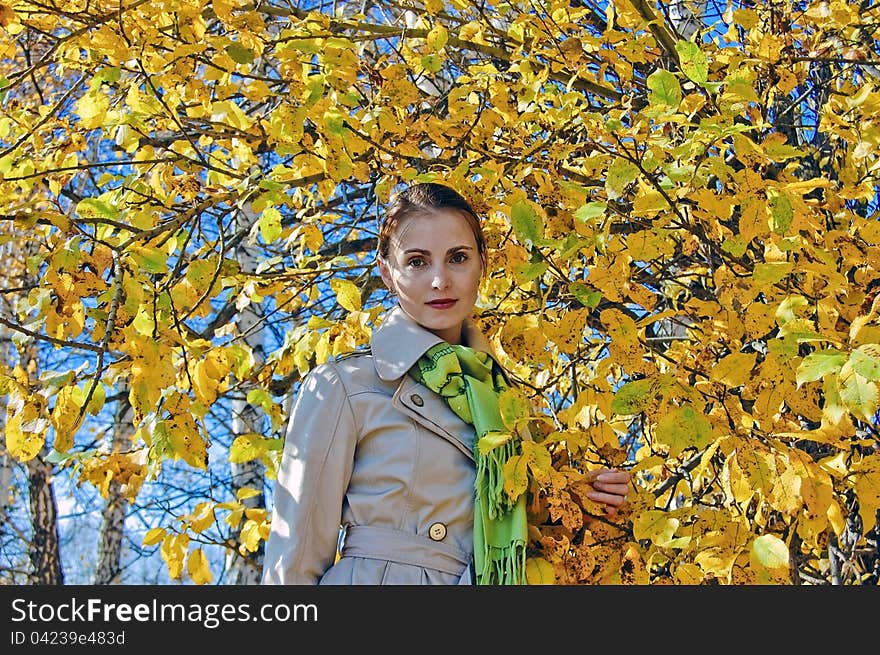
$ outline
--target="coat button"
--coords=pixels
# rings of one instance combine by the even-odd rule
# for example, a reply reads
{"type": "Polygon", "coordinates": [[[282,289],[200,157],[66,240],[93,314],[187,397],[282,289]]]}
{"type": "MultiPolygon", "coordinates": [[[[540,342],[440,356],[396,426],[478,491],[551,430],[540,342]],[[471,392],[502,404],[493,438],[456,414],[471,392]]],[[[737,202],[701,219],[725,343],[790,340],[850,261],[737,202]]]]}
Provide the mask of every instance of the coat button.
{"type": "Polygon", "coordinates": [[[416,406],[421,407],[425,404],[421,396],[417,394],[412,394],[411,396],[411,400],[416,406]]]}
{"type": "Polygon", "coordinates": [[[447,531],[446,527],[443,523],[439,522],[434,522],[429,528],[429,537],[435,541],[440,541],[444,539],[446,535],[447,531]]]}

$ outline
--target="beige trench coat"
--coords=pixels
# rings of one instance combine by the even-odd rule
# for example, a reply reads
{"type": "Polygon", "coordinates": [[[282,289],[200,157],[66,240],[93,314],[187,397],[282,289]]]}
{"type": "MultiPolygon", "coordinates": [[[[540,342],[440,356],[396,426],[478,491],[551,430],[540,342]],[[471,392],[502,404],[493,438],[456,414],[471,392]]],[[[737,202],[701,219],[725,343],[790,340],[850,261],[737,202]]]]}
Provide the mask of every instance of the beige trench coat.
{"type": "MultiPolygon", "coordinates": [[[[471,584],[474,494],[473,428],[456,416],[441,397],[415,381],[406,372],[426,350],[442,340],[414,321],[396,305],[374,331],[369,351],[345,355],[316,367],[305,377],[292,410],[275,490],[271,530],[266,546],[262,584],[335,584],[350,585],[471,584]],[[340,560],[334,565],[341,525],[345,531],[340,560]]],[[[487,340],[471,322],[464,323],[463,343],[476,349],[493,352],[487,340]]]]}

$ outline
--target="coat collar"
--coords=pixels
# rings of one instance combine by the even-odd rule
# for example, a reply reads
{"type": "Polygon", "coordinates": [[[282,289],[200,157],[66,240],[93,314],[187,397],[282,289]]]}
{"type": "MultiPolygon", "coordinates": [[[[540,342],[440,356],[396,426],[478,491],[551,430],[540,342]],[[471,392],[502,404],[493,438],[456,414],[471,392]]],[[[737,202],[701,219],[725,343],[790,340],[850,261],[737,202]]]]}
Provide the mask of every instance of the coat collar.
{"type": "MultiPolygon", "coordinates": [[[[371,339],[371,348],[377,373],[381,379],[388,381],[396,380],[404,376],[420,357],[431,347],[442,342],[441,338],[415,322],[398,304],[389,311],[379,326],[374,329],[371,339]]],[[[462,338],[464,344],[476,350],[485,351],[497,359],[489,342],[472,320],[468,319],[463,323],[462,338]]]]}

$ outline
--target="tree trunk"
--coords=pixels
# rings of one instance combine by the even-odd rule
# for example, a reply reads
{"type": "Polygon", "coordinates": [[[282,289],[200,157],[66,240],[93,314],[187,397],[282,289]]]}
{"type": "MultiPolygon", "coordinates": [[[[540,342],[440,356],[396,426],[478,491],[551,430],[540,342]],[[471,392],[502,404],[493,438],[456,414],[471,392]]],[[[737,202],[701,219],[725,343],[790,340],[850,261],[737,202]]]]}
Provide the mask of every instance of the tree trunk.
{"type": "MultiPolygon", "coordinates": [[[[54,492],[52,465],[44,460],[49,455],[49,447],[45,444],[40,452],[26,464],[28,480],[29,504],[32,528],[32,537],[30,546],[31,582],[37,585],[64,585],[64,579],[60,548],[57,505],[54,492]]],[[[36,345],[31,341],[20,347],[20,355],[19,362],[23,370],[30,371],[32,363],[36,358],[36,345]]]]}
{"type": "MultiPolygon", "coordinates": [[[[108,497],[103,512],[98,548],[98,562],[92,584],[103,585],[119,582],[118,577],[121,570],[121,547],[128,500],[121,494],[121,486],[116,480],[112,480],[108,489],[108,497]]],[[[112,452],[117,452],[127,447],[130,443],[130,436],[133,432],[133,410],[128,402],[127,384],[120,390],[113,430],[112,452]]]]}
{"type": "MultiPolygon", "coordinates": [[[[9,455],[5,445],[6,441],[4,437],[0,442],[0,545],[5,541],[8,522],[8,510],[12,488],[13,458],[9,455]]],[[[0,355],[4,362],[9,362],[9,340],[6,327],[0,325],[0,355]]],[[[3,394],[0,398],[0,434],[5,434],[5,430],[7,410],[7,395],[3,394]]]]}
{"type": "MultiPolygon", "coordinates": [[[[257,552],[244,552],[240,549],[230,551],[227,557],[226,583],[236,585],[258,584],[261,578],[264,549],[264,544],[260,540],[257,552]]],[[[245,488],[257,489],[261,493],[243,501],[244,505],[250,508],[265,508],[264,479],[264,466],[258,459],[242,463],[231,463],[232,490],[236,497],[239,490],[245,488]]],[[[238,313],[236,321],[238,330],[254,354],[257,366],[263,361],[263,334],[261,329],[253,329],[260,319],[259,309],[250,304],[238,313]]],[[[257,409],[242,399],[233,402],[233,436],[251,433],[261,434],[263,421],[257,409]]],[[[236,255],[242,271],[253,272],[255,267],[254,258],[247,245],[247,238],[241,240],[236,250],[236,255]]],[[[255,223],[256,217],[249,203],[239,212],[237,230],[247,233],[255,223]]],[[[234,527],[230,536],[234,543],[239,543],[242,528],[247,518],[243,516],[241,524],[234,527]]],[[[242,395],[247,395],[248,386],[241,389],[242,395]]]]}
{"type": "Polygon", "coordinates": [[[30,557],[32,568],[31,580],[34,585],[64,585],[64,578],[60,552],[60,541],[57,517],[57,507],[52,480],[52,466],[43,460],[48,453],[48,448],[44,448],[41,453],[27,463],[29,495],[32,526],[32,539],[30,557]]]}

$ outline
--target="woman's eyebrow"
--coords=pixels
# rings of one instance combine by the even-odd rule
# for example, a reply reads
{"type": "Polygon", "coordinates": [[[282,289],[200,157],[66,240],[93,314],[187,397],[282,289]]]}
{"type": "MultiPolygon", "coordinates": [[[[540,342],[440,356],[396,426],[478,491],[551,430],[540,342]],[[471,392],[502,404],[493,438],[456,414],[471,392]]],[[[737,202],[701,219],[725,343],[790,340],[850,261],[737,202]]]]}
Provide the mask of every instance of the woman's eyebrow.
{"type": "MultiPolygon", "coordinates": [[[[414,253],[425,254],[430,254],[430,250],[423,249],[417,248],[409,248],[404,251],[404,254],[414,253]]],[[[449,254],[461,250],[472,250],[473,248],[467,245],[460,245],[451,248],[447,250],[447,254],[449,254]]]]}

